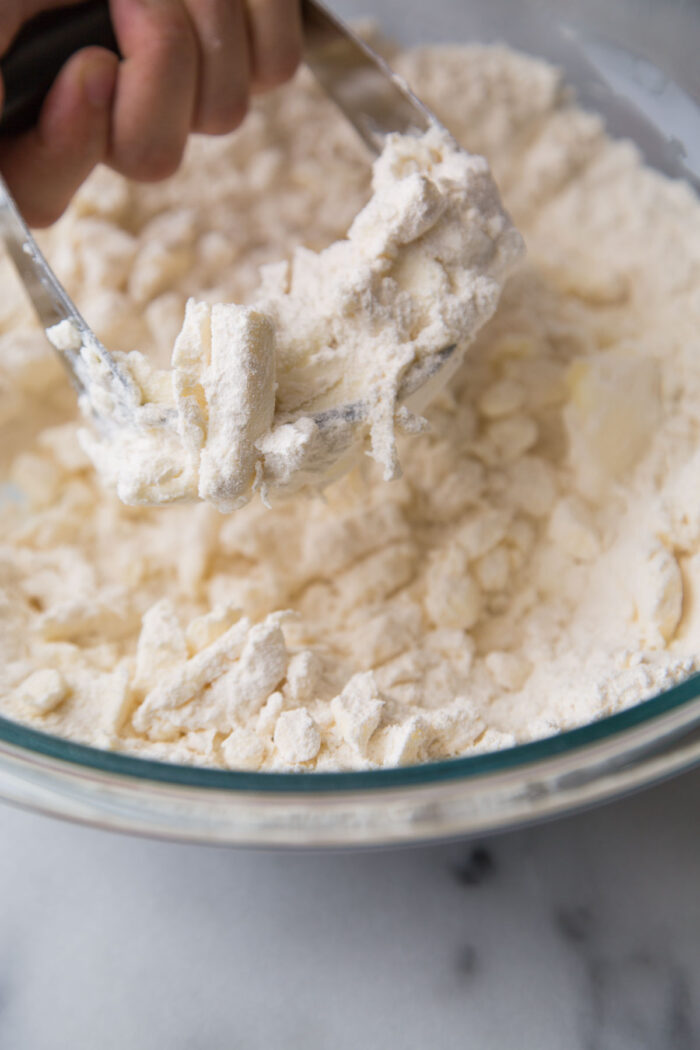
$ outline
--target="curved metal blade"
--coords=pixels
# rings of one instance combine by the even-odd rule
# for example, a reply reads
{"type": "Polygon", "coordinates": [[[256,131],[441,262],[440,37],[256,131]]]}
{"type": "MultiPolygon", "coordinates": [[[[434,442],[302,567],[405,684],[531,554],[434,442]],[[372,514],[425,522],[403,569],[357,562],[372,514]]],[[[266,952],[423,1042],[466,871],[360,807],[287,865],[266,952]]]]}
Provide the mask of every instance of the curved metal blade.
{"type": "Polygon", "coordinates": [[[305,47],[304,60],[329,95],[356,129],[369,148],[375,153],[381,152],[386,136],[392,133],[421,134],[438,122],[431,112],[416,98],[402,79],[392,71],[389,65],[336,16],[315,0],[302,0],[305,47]]]}

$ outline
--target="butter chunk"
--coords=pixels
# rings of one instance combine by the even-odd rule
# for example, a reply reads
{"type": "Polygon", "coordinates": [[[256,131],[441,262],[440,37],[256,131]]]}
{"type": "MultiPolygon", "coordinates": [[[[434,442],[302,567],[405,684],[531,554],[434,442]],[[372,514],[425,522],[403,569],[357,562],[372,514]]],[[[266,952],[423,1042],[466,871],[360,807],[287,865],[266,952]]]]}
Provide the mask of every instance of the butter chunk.
{"type": "Polygon", "coordinates": [[[388,766],[402,766],[422,761],[424,749],[431,735],[431,729],[428,722],[421,715],[415,714],[400,723],[389,727],[385,730],[383,765],[388,766]]]}
{"type": "Polygon", "coordinates": [[[305,650],[292,656],[287,667],[286,676],[287,689],[292,700],[298,703],[304,703],[313,700],[322,679],[322,664],[318,655],[311,650],[305,650]]]}
{"type": "Polygon", "coordinates": [[[66,698],[69,694],[70,690],[63,676],[57,669],[42,669],[31,674],[22,684],[19,690],[19,698],[25,704],[36,714],[45,715],[56,709],[66,698]]]}
{"type": "Polygon", "coordinates": [[[201,379],[208,410],[207,437],[201,453],[199,484],[199,497],[214,503],[221,511],[230,512],[248,501],[257,463],[261,457],[254,444],[270,430],[275,406],[275,342],[271,323],[260,313],[242,307],[215,305],[211,318],[211,360],[201,379]]]}
{"type": "Polygon", "coordinates": [[[331,701],[331,710],[337,727],[344,741],[349,744],[361,755],[366,755],[368,742],[380,723],[384,704],[379,695],[374,675],[371,671],[354,675],[346,685],[341,694],[331,701]]]}
{"type": "Polygon", "coordinates": [[[252,771],[258,770],[263,763],[266,751],[264,744],[254,732],[244,727],[236,727],[222,743],[223,754],[226,764],[233,769],[242,769],[252,771]]]}
{"type": "Polygon", "coordinates": [[[277,750],[284,761],[292,766],[311,761],[317,756],[321,746],[321,738],[317,725],[306,708],[298,708],[290,711],[283,711],[278,718],[274,734],[274,743],[277,750]]]}
{"type": "Polygon", "coordinates": [[[649,357],[620,351],[609,351],[596,357],[577,360],[571,365],[567,377],[570,399],[564,414],[570,443],[570,459],[582,493],[599,496],[612,480],[619,479],[638,462],[648,448],[659,422],[660,410],[661,380],[658,362],[649,357]]]}
{"type": "Polygon", "coordinates": [[[559,501],[551,516],[549,524],[549,535],[557,546],[565,553],[579,561],[591,561],[600,552],[600,541],[597,534],[592,514],[582,501],[574,496],[559,501]]]}
{"type": "Polygon", "coordinates": [[[167,599],[163,599],[148,609],[144,615],[136,653],[136,672],[134,678],[134,687],[146,690],[156,685],[164,673],[172,669],[174,665],[184,663],[188,657],[188,652],[183,631],[172,603],[167,599]]]}
{"type": "Polygon", "coordinates": [[[642,564],[635,573],[635,595],[637,611],[647,644],[654,646],[670,642],[676,632],[681,619],[683,607],[683,582],[679,564],[672,552],[659,543],[653,546],[642,564]]]}
{"type": "Polygon", "coordinates": [[[485,658],[486,665],[495,683],[508,690],[516,690],[521,688],[525,683],[532,669],[528,661],[520,654],[503,651],[493,650],[485,658]]]}

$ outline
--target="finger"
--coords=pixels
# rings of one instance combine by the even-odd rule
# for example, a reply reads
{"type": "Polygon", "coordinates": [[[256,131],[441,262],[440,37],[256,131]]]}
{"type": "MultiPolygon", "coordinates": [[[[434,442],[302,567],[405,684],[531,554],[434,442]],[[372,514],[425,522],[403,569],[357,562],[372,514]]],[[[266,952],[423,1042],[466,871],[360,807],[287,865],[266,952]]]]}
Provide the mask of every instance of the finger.
{"type": "Polygon", "coordinates": [[[181,0],[112,0],[112,18],[123,57],[113,110],[111,165],[124,175],[144,181],[158,180],[172,174],[179,165],[193,117],[197,78],[197,49],[193,28],[187,11],[181,0]]]}
{"type": "Polygon", "coordinates": [[[249,78],[248,34],[243,0],[188,0],[188,9],[196,32],[200,58],[198,93],[192,130],[210,134],[219,134],[231,131],[242,122],[248,108],[249,78]]]}
{"type": "Polygon", "coordinates": [[[253,91],[265,91],[283,83],[293,75],[301,59],[302,36],[299,0],[248,0],[247,7],[251,54],[251,76],[253,91]]]}
{"type": "Polygon", "coordinates": [[[66,207],[75,191],[97,164],[104,159],[108,151],[111,101],[114,93],[118,63],[116,56],[100,48],[88,48],[75,54],[60,72],[43,105],[37,126],[28,132],[4,143],[0,148],[0,166],[21,211],[30,225],[45,226],[56,220],[66,207]]]}

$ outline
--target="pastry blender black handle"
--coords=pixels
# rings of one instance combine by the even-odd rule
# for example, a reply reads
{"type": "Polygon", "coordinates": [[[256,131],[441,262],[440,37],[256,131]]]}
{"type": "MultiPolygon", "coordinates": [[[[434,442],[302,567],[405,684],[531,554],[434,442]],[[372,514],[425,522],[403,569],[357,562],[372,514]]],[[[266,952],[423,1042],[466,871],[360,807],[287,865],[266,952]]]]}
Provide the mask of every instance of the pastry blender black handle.
{"type": "Polygon", "coordinates": [[[5,97],[0,119],[0,135],[15,134],[33,127],[46,96],[60,69],[74,53],[87,46],[100,46],[120,55],[112,24],[107,0],[88,0],[78,5],[46,11],[25,23],[8,50],[0,59],[0,70],[4,85],[5,97]]]}

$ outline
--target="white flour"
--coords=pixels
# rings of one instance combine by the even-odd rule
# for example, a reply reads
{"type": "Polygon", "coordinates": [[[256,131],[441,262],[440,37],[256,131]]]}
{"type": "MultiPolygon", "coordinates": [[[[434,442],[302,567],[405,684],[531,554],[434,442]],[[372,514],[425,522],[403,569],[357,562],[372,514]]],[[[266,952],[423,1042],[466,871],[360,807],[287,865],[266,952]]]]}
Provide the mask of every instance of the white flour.
{"type": "MultiPolygon", "coordinates": [[[[26,494],[0,517],[0,707],[7,716],[92,743],[176,761],[259,769],[338,769],[407,763],[503,747],[581,724],[638,701],[695,671],[700,647],[700,352],[700,207],[690,189],[644,169],[631,145],[608,141],[597,118],[575,109],[552,68],[504,49],[425,49],[399,59],[401,70],[464,147],[488,157],[508,208],[528,245],[528,260],[506,286],[497,314],[476,339],[451,387],[427,413],[433,430],[398,442],[404,477],[388,484],[371,462],[326,489],[326,502],[296,497],[267,509],[257,500],[225,519],[210,507],[128,508],[100,489],[77,441],[72,396],[24,307],[13,297],[0,303],[0,450],[11,450],[9,473],[26,494]]],[[[133,187],[107,172],[97,173],[47,240],[48,253],[107,346],[167,353],[182,323],[187,296],[213,302],[255,298],[255,268],[302,243],[317,251],[342,234],[368,197],[367,162],[352,134],[303,75],[294,88],[261,102],[239,136],[195,143],[183,171],[163,187],[133,187]]]]}

